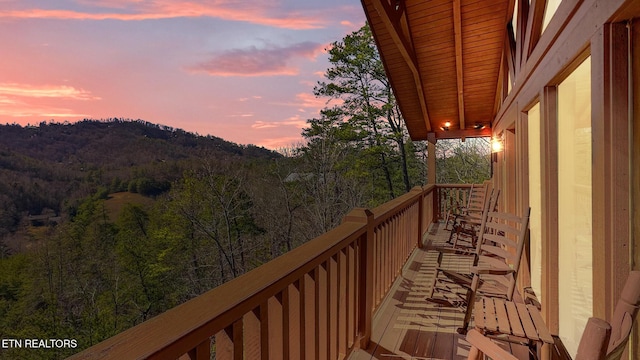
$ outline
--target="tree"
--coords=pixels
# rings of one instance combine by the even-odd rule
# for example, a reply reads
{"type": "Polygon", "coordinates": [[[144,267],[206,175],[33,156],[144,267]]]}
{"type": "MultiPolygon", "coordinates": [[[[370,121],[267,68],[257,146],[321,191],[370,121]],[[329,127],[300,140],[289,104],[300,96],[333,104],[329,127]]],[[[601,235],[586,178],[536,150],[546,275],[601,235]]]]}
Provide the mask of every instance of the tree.
{"type": "Polygon", "coordinates": [[[365,146],[363,146],[362,132],[355,128],[353,122],[345,122],[341,120],[340,111],[324,110],[320,119],[312,119],[308,121],[310,127],[305,129],[303,135],[308,141],[307,147],[301,148],[304,174],[299,180],[304,187],[307,195],[307,205],[305,209],[309,216],[314,227],[312,234],[316,236],[329,230],[338,225],[344,215],[353,208],[366,205],[370,202],[374,186],[365,146]]]}
{"type": "Polygon", "coordinates": [[[491,177],[490,171],[491,167],[490,161],[490,144],[488,138],[471,138],[464,141],[456,140],[439,140],[437,144],[436,150],[437,183],[481,183],[491,177]]]}
{"type": "Polygon", "coordinates": [[[392,173],[393,154],[396,150],[400,155],[402,182],[405,191],[409,191],[411,186],[407,164],[407,156],[404,144],[405,134],[403,123],[389,82],[387,78],[369,26],[365,25],[361,29],[346,36],[343,40],[332,43],[328,52],[332,66],[325,73],[328,82],[319,82],[313,91],[318,96],[323,96],[342,100],[341,104],[334,107],[331,111],[342,116],[358,133],[367,146],[366,154],[378,162],[377,167],[382,171],[387,190],[387,200],[394,198],[396,194],[392,173]]]}
{"type": "Polygon", "coordinates": [[[246,182],[247,173],[241,164],[231,159],[217,161],[207,158],[201,168],[186,175],[171,195],[172,204],[182,217],[188,221],[193,228],[196,237],[213,243],[217,252],[217,256],[220,262],[218,267],[222,281],[229,280],[245,272],[247,268],[247,242],[251,235],[261,231],[256,225],[250,211],[252,201],[246,190],[246,182]]]}

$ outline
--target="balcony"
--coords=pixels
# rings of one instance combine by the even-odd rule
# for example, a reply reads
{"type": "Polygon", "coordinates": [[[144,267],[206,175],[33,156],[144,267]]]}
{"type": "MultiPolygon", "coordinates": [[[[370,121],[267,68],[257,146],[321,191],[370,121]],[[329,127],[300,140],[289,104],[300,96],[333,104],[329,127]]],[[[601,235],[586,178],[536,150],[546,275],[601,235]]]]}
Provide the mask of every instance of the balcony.
{"type": "MultiPolygon", "coordinates": [[[[371,210],[355,209],[344,218],[340,226],[256,269],[158,316],[75,355],[72,359],[116,359],[133,358],[156,359],[342,359],[424,358],[465,359],[470,347],[455,330],[461,323],[463,314],[459,309],[441,308],[425,302],[434,273],[437,253],[428,249],[429,245],[445,241],[450,233],[442,229],[438,222],[454,201],[465,201],[469,189],[468,185],[430,185],[423,188],[414,188],[411,192],[371,210]]],[[[454,256],[444,257],[443,266],[461,270],[470,265],[466,260],[454,256]]]]}

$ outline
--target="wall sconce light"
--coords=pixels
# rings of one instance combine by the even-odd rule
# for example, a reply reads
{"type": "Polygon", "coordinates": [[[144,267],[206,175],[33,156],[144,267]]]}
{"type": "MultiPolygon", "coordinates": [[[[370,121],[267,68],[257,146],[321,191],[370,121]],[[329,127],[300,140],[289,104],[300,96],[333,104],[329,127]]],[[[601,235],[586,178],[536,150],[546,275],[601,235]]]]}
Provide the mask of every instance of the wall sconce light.
{"type": "Polygon", "coordinates": [[[499,137],[493,137],[491,140],[491,149],[492,153],[495,153],[500,152],[504,150],[504,142],[501,136],[499,137]]]}
{"type": "Polygon", "coordinates": [[[445,125],[441,127],[441,130],[446,131],[448,131],[450,129],[451,123],[448,121],[443,124],[445,125]]]}

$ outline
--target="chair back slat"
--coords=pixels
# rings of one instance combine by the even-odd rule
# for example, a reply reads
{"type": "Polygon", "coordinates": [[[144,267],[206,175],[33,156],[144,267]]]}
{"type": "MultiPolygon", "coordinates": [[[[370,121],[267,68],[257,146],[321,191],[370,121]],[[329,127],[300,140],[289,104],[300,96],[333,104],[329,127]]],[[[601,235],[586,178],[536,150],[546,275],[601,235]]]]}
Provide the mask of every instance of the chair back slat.
{"type": "Polygon", "coordinates": [[[511,299],[516,286],[517,272],[519,269],[526,239],[527,231],[529,222],[530,208],[521,216],[494,211],[488,213],[481,226],[476,252],[478,254],[490,253],[505,260],[502,260],[514,269],[516,273],[505,277],[509,280],[507,294],[506,292],[507,299],[511,299]]]}
{"type": "Polygon", "coordinates": [[[485,244],[482,248],[483,254],[481,255],[485,255],[490,254],[499,258],[505,263],[514,261],[515,259],[514,258],[515,254],[513,254],[507,251],[501,247],[499,246],[487,245],[485,244]]]}

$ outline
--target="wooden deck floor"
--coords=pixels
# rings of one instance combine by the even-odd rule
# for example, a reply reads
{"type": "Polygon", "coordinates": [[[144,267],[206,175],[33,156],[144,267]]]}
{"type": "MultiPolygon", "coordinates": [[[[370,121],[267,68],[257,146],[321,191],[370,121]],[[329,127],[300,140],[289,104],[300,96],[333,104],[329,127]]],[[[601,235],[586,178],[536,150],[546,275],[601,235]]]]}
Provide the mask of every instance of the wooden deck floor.
{"type": "MultiPolygon", "coordinates": [[[[467,359],[470,346],[463,335],[459,335],[455,330],[461,325],[464,314],[461,309],[443,307],[424,301],[429,294],[435,271],[438,253],[429,249],[429,245],[443,244],[449,238],[449,232],[442,229],[435,223],[425,240],[426,246],[420,249],[416,249],[407,262],[403,271],[393,285],[389,293],[379,308],[373,320],[372,338],[368,349],[357,349],[348,358],[352,360],[377,359],[436,359],[459,360],[467,359]]],[[[471,259],[459,256],[445,255],[442,262],[442,267],[468,272],[471,259]]],[[[526,351],[523,356],[527,358],[526,351]]]]}

